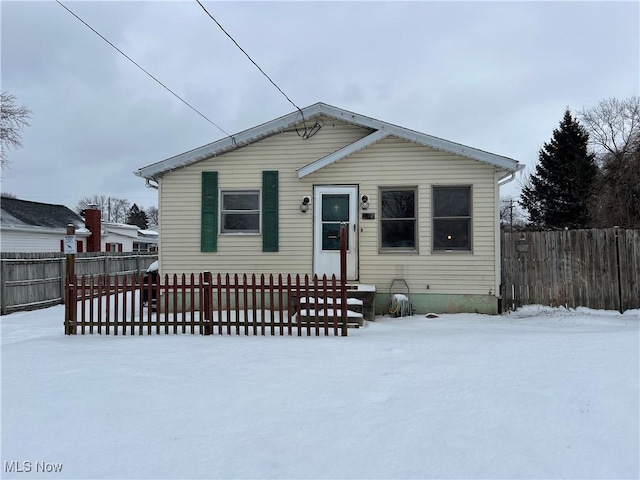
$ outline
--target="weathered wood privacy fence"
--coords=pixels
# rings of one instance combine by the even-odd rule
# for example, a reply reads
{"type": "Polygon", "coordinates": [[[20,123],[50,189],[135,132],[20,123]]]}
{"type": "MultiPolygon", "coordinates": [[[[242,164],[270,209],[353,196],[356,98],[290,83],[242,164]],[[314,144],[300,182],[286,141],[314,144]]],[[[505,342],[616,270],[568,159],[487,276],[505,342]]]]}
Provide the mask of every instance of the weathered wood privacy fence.
{"type": "MultiPolygon", "coordinates": [[[[0,308],[1,314],[46,307],[63,303],[65,292],[66,260],[64,253],[53,252],[45,253],[13,253],[3,252],[0,261],[0,308]]],[[[139,275],[157,258],[157,254],[102,252],[85,253],[75,254],[75,271],[77,275],[97,276],[117,273],[121,275],[139,275]]]]}
{"type": "Polygon", "coordinates": [[[143,335],[163,334],[301,335],[347,335],[347,313],[346,286],[332,277],[287,276],[225,275],[200,274],[166,276],[153,283],[138,275],[129,280],[126,276],[89,277],[85,276],[76,277],[68,284],[65,314],[65,334],[143,335]],[[317,305],[311,310],[308,305],[317,305]]]}
{"type": "Polygon", "coordinates": [[[502,287],[503,309],[510,309],[529,304],[575,307],[582,306],[598,309],[623,310],[640,308],[640,230],[611,228],[598,229],[531,232],[506,232],[502,234],[502,287]]]}

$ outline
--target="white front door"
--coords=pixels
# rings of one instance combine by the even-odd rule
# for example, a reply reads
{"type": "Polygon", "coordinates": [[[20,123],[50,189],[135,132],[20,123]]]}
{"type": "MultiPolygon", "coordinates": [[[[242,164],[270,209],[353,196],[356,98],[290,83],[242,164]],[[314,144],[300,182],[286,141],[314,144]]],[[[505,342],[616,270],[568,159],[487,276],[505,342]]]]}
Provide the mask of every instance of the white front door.
{"type": "Polygon", "coordinates": [[[343,221],[347,226],[347,280],[358,280],[358,186],[315,186],[314,191],[314,202],[313,206],[314,218],[314,274],[321,276],[325,274],[330,277],[334,273],[338,278],[340,274],[340,225],[343,221]]]}

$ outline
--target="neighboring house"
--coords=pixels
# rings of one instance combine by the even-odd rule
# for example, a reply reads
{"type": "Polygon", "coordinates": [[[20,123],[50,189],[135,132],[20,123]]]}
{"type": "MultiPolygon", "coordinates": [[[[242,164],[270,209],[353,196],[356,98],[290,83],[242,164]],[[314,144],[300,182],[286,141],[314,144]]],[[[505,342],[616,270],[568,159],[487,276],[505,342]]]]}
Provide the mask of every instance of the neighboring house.
{"type": "Polygon", "coordinates": [[[0,252],[59,252],[63,250],[63,240],[69,224],[74,224],[78,252],[87,251],[87,240],[91,233],[85,226],[84,220],[77,214],[65,206],[1,197],[0,202],[1,213],[0,218],[0,252]]]}
{"type": "Polygon", "coordinates": [[[138,237],[133,245],[134,251],[139,251],[156,252],[158,244],[158,234],[156,230],[148,229],[138,230],[138,237]]]}
{"type": "Polygon", "coordinates": [[[139,169],[136,174],[159,188],[159,263],[161,275],[208,271],[226,273],[339,274],[338,233],[341,221],[348,224],[348,280],[377,287],[376,310],[381,314],[388,305],[390,287],[395,278],[404,280],[409,287],[410,298],[417,312],[497,312],[500,281],[499,207],[499,185],[510,180],[522,166],[515,160],[455,143],[320,103],[204,146],[139,169]]]}
{"type": "Polygon", "coordinates": [[[149,230],[141,230],[138,226],[112,222],[102,221],[102,251],[111,252],[152,252],[157,250],[158,236],[157,232],[149,230]]]}

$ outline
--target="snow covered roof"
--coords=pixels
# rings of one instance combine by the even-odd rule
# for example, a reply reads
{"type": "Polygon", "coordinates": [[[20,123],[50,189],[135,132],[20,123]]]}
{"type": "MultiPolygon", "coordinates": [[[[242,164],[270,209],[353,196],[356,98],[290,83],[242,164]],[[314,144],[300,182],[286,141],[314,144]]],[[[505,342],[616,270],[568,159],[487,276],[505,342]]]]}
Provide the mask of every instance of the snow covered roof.
{"type": "Polygon", "coordinates": [[[102,226],[111,229],[135,230],[137,231],[140,228],[136,225],[133,225],[129,224],[116,222],[102,221],[102,226]]]}
{"type": "Polygon", "coordinates": [[[10,198],[2,197],[0,201],[0,224],[3,227],[38,227],[60,229],[65,229],[69,224],[73,224],[77,228],[81,228],[85,227],[84,220],[76,213],[64,205],[57,205],[10,198]]]}
{"type": "Polygon", "coordinates": [[[124,237],[131,238],[136,242],[153,244],[157,243],[158,232],[146,229],[141,229],[136,225],[127,224],[115,222],[102,222],[103,235],[106,239],[111,235],[118,235],[124,237]]]}
{"type": "Polygon", "coordinates": [[[142,168],[133,173],[143,178],[155,180],[166,173],[233,150],[300,125],[303,119],[308,122],[318,117],[327,117],[372,130],[371,134],[333,153],[298,170],[298,177],[300,178],[371,145],[389,136],[405,139],[419,144],[495,166],[509,173],[518,171],[521,167],[518,161],[405,128],[342,109],[323,103],[317,103],[301,110],[291,113],[250,129],[142,168]]]}

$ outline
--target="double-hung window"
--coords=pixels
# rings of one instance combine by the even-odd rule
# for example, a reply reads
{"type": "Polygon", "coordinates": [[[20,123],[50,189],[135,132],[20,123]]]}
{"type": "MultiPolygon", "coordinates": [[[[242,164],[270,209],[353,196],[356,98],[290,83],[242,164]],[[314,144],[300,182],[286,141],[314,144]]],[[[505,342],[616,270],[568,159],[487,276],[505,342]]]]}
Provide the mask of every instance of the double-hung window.
{"type": "Polygon", "coordinates": [[[221,220],[221,233],[243,233],[260,234],[260,190],[228,191],[223,190],[221,193],[221,208],[220,212],[221,220]]]}
{"type": "Polygon", "coordinates": [[[471,210],[471,186],[433,186],[433,251],[471,251],[471,227],[472,223],[471,210]]]}
{"type": "Polygon", "coordinates": [[[417,188],[413,187],[402,187],[398,188],[380,188],[380,251],[417,251],[417,243],[417,188]]]}

